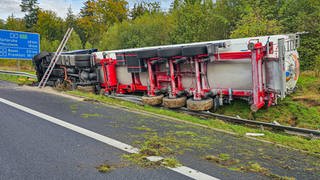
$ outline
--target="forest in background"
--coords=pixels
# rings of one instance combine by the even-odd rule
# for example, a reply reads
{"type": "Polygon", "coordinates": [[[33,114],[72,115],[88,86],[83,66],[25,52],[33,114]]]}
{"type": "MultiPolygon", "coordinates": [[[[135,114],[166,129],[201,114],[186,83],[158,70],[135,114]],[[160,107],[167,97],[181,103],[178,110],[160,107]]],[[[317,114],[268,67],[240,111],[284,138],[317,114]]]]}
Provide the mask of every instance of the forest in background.
{"type": "Polygon", "coordinates": [[[309,32],[302,35],[301,46],[299,50],[302,70],[320,70],[320,0],[218,0],[214,2],[210,0],[174,0],[168,10],[162,10],[159,2],[141,1],[130,8],[127,1],[123,0],[88,0],[84,2],[79,14],[74,14],[71,8],[69,8],[66,18],[62,18],[52,11],[40,9],[37,0],[22,0],[20,5],[21,11],[26,13],[24,18],[17,18],[12,15],[5,19],[0,19],[0,29],[7,29],[21,31],[38,32],[41,36],[41,50],[55,51],[68,27],[73,27],[74,31],[67,45],[67,50],[72,50],[86,48],[97,48],[101,50],[107,50],[171,44],[196,42],[223,39],[266,35],[301,32],[309,32]]]}

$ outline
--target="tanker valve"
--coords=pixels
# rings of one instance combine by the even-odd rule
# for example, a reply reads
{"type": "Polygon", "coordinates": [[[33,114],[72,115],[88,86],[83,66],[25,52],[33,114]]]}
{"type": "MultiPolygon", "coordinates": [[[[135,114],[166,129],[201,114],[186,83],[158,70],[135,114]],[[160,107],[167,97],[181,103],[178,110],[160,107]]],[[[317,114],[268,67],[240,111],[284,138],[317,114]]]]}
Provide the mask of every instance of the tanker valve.
{"type": "Polygon", "coordinates": [[[233,99],[233,97],[232,88],[229,88],[228,91],[229,91],[228,95],[229,93],[228,103],[231,104],[231,102],[233,99]]]}
{"type": "Polygon", "coordinates": [[[223,106],[223,93],[221,89],[219,97],[219,105],[222,106],[223,106]]]}

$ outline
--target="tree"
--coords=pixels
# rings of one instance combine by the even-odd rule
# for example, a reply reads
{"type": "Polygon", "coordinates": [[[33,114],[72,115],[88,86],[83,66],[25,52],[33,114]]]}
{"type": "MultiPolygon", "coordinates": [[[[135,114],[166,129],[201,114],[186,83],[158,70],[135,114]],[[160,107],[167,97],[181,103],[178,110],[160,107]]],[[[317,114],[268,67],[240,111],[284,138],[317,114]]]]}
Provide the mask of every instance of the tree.
{"type": "Polygon", "coordinates": [[[199,1],[189,1],[184,3],[180,8],[172,12],[174,19],[174,28],[171,34],[172,42],[175,43],[186,43],[204,41],[220,39],[226,38],[227,36],[226,32],[228,27],[228,23],[227,19],[220,15],[215,13],[214,9],[213,4],[202,3],[199,1]]]}
{"type": "Polygon", "coordinates": [[[95,1],[93,0],[87,0],[82,4],[84,5],[80,10],[80,15],[81,17],[94,16],[94,7],[93,9],[95,1]]]}
{"type": "Polygon", "coordinates": [[[127,19],[127,16],[128,10],[126,7],[127,3],[128,5],[127,1],[123,0],[97,0],[95,4],[96,21],[105,25],[109,26],[117,22],[122,22],[122,21],[127,19]]]}
{"type": "Polygon", "coordinates": [[[146,13],[153,14],[151,13],[156,13],[161,11],[160,7],[160,3],[158,2],[147,2],[143,1],[139,3],[135,3],[133,8],[131,10],[129,14],[131,15],[129,15],[133,20],[145,14],[146,13]]]}
{"type": "Polygon", "coordinates": [[[51,41],[50,41],[45,37],[41,37],[40,46],[41,51],[54,52],[56,51],[60,43],[61,42],[57,40],[51,41]]]}
{"type": "Polygon", "coordinates": [[[38,18],[38,15],[39,9],[37,0],[21,0],[21,5],[20,3],[21,11],[26,13],[24,18],[26,22],[26,25],[27,29],[31,29],[37,22],[38,18]]]}
{"type": "Polygon", "coordinates": [[[70,51],[73,50],[83,49],[81,48],[83,47],[82,44],[81,40],[78,34],[74,31],[73,31],[66,45],[66,49],[70,51]]]}
{"type": "Polygon", "coordinates": [[[236,29],[231,33],[231,38],[248,37],[256,36],[269,35],[278,34],[282,32],[282,27],[279,22],[275,19],[268,19],[264,16],[262,16],[260,12],[261,11],[257,6],[257,8],[250,10],[247,14],[243,15],[241,20],[237,23],[236,29]]]}
{"type": "Polygon", "coordinates": [[[121,22],[127,18],[127,7],[126,9],[127,2],[123,0],[116,0],[118,1],[110,0],[87,0],[84,5],[80,12],[80,17],[77,21],[77,25],[78,25],[80,29],[78,32],[84,46],[88,42],[94,47],[98,45],[101,38],[103,32],[107,31],[109,27],[116,23],[121,22]]]}
{"type": "Polygon", "coordinates": [[[73,13],[71,6],[68,8],[68,11],[66,15],[65,24],[66,22],[67,27],[71,27],[75,28],[76,24],[76,17],[73,13]]]}
{"type": "Polygon", "coordinates": [[[92,49],[93,48],[92,44],[91,44],[88,42],[87,41],[84,48],[87,49],[92,49]]]}
{"type": "Polygon", "coordinates": [[[15,18],[13,14],[7,18],[6,23],[4,26],[5,29],[19,31],[26,31],[25,21],[24,19],[16,18],[15,18]]]}
{"type": "Polygon", "coordinates": [[[61,41],[65,32],[65,28],[63,20],[64,19],[59,18],[55,12],[47,10],[44,11],[40,10],[38,14],[38,20],[36,26],[35,24],[35,28],[36,32],[40,33],[42,37],[44,37],[48,40],[50,41],[57,40],[61,41]]]}
{"type": "Polygon", "coordinates": [[[4,29],[5,27],[5,21],[2,19],[0,19],[0,29],[4,29]]]}
{"type": "Polygon", "coordinates": [[[213,4],[214,8],[213,10],[215,14],[224,18],[227,22],[227,29],[225,33],[228,37],[229,36],[231,32],[235,29],[237,22],[241,19],[241,15],[244,14],[245,9],[242,1],[240,0],[217,0],[215,4],[214,5],[213,4]]]}
{"type": "Polygon", "coordinates": [[[299,31],[305,31],[309,33],[301,36],[301,45],[299,49],[298,48],[300,59],[301,69],[306,70],[313,70],[316,66],[316,62],[320,49],[320,35],[319,37],[320,31],[320,2],[316,0],[287,0],[281,7],[279,11],[280,22],[284,27],[284,31],[287,33],[293,33],[299,31]]]}
{"type": "Polygon", "coordinates": [[[183,0],[175,0],[171,3],[169,11],[171,13],[176,10],[177,10],[182,6],[183,2],[183,0]]]}
{"type": "Polygon", "coordinates": [[[320,77],[320,55],[317,55],[315,59],[315,65],[313,70],[315,71],[317,77],[320,77]]]}
{"type": "Polygon", "coordinates": [[[173,27],[173,21],[172,16],[165,15],[164,13],[156,13],[152,14],[145,14],[139,17],[132,21],[124,21],[121,23],[117,23],[115,24],[104,33],[101,40],[99,44],[99,49],[107,50],[127,48],[143,47],[147,46],[162,45],[171,43],[170,34],[173,27]]]}

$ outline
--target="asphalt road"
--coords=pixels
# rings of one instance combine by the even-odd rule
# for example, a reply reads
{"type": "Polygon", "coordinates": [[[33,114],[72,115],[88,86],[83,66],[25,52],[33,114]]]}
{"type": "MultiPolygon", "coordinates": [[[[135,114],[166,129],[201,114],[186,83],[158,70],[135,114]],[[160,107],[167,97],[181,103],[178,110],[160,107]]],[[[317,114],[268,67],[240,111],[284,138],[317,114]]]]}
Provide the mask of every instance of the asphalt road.
{"type": "MultiPolygon", "coordinates": [[[[209,146],[203,147],[194,142],[195,147],[189,146],[177,153],[176,157],[182,165],[192,168],[213,177],[221,179],[271,179],[267,174],[262,172],[252,172],[235,170],[217,163],[209,162],[202,157],[209,155],[229,154],[233,158],[237,159],[242,163],[255,162],[266,168],[269,173],[301,179],[320,179],[320,167],[314,162],[320,162],[319,158],[294,151],[255,141],[211,130],[138,113],[119,108],[110,107],[95,103],[79,101],[55,95],[27,90],[12,84],[0,81],[0,98],[2,98],[86,129],[136,147],[147,140],[145,135],[151,132],[161,137],[166,137],[175,134],[187,134],[192,132],[192,137],[181,137],[190,138],[205,142],[209,146]]],[[[129,163],[122,158],[125,152],[99,141],[20,110],[0,102],[0,179],[137,179],[190,179],[184,175],[163,167],[153,168],[143,168],[133,163],[129,163]],[[97,171],[96,167],[102,164],[108,164],[114,167],[109,173],[101,173],[97,171]]]]}

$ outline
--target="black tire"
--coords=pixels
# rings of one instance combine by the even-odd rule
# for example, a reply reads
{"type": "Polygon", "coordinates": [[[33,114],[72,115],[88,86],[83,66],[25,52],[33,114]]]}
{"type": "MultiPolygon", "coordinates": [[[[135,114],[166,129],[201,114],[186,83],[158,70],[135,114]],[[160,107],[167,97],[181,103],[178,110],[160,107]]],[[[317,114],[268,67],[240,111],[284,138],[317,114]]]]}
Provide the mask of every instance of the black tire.
{"type": "Polygon", "coordinates": [[[142,99],[143,104],[151,105],[152,106],[156,106],[162,104],[162,100],[164,96],[162,95],[158,95],[160,96],[143,96],[142,99]]]}
{"type": "Polygon", "coordinates": [[[186,102],[187,97],[186,99],[186,97],[182,97],[174,98],[164,97],[163,100],[163,106],[167,108],[179,108],[185,106],[186,102]]]}
{"type": "Polygon", "coordinates": [[[35,56],[33,58],[35,62],[36,62],[40,60],[49,55],[50,55],[47,51],[43,51],[41,52],[35,56]]]}
{"type": "Polygon", "coordinates": [[[213,99],[211,98],[200,100],[195,100],[192,98],[191,98],[187,100],[187,107],[189,110],[196,111],[205,111],[211,109],[213,106],[213,99]]]}
{"type": "Polygon", "coordinates": [[[42,72],[36,71],[36,74],[38,82],[40,82],[44,74],[42,72]]]}
{"type": "Polygon", "coordinates": [[[177,56],[182,56],[182,47],[173,47],[171,48],[162,48],[158,50],[158,56],[163,58],[167,58],[177,56]]]}
{"type": "Polygon", "coordinates": [[[152,49],[150,50],[146,50],[136,51],[135,53],[137,54],[138,58],[142,59],[146,59],[153,58],[158,56],[158,50],[156,49],[152,49]]]}
{"type": "Polygon", "coordinates": [[[208,53],[207,49],[207,45],[194,45],[192,46],[186,46],[182,48],[182,56],[184,56],[189,57],[203,54],[207,54],[208,53]]]}

